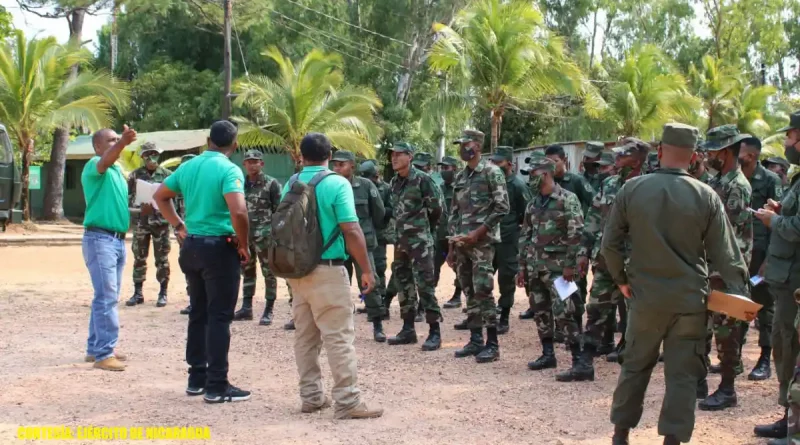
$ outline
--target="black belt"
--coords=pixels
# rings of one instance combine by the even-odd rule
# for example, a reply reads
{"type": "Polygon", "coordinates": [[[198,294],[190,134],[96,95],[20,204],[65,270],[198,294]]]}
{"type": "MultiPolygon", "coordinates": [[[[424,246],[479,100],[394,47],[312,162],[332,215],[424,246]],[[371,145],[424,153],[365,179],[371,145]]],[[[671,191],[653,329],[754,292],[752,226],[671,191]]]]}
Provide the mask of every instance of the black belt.
{"type": "Polygon", "coordinates": [[[116,232],[109,230],[97,227],[86,227],[84,231],[90,232],[101,233],[109,235],[117,239],[125,240],[127,234],[123,232],[116,232]]]}
{"type": "Polygon", "coordinates": [[[192,235],[190,234],[186,236],[189,239],[208,240],[212,240],[229,241],[235,236],[233,235],[224,235],[214,236],[196,235],[192,235]]]}
{"type": "Polygon", "coordinates": [[[333,267],[334,266],[344,266],[345,260],[341,259],[321,259],[319,262],[320,265],[325,265],[333,267]]]}

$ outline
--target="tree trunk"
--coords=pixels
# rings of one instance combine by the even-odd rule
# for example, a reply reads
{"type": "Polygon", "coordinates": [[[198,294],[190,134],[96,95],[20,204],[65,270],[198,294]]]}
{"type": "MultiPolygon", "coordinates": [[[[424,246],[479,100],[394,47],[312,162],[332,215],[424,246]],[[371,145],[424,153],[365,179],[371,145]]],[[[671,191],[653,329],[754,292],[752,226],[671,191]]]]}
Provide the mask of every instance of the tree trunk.
{"type": "Polygon", "coordinates": [[[710,130],[713,126],[714,122],[713,123],[714,107],[713,105],[709,107],[708,114],[708,125],[706,130],[710,130]]]}
{"type": "Polygon", "coordinates": [[[497,146],[500,135],[501,126],[503,111],[503,107],[499,107],[491,111],[491,136],[490,153],[494,153],[497,146]]]}
{"type": "Polygon", "coordinates": [[[22,155],[21,190],[21,205],[23,213],[23,220],[29,222],[31,218],[30,213],[29,185],[30,177],[30,167],[33,151],[33,139],[27,138],[26,146],[24,147],[22,155]]]}

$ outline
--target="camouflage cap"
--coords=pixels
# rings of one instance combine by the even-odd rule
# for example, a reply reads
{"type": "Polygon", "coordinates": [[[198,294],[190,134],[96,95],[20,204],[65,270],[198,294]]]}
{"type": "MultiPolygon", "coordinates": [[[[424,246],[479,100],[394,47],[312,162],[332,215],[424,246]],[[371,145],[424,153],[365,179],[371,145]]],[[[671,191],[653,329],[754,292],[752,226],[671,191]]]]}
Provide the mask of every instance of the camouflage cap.
{"type": "Polygon", "coordinates": [[[371,178],[378,174],[377,165],[373,160],[369,160],[360,164],[359,169],[359,174],[364,177],[371,178]]]}
{"type": "Polygon", "coordinates": [[[183,155],[181,158],[181,164],[182,164],[191,160],[192,159],[193,159],[197,156],[194,154],[186,154],[188,155],[183,155]]]}
{"type": "Polygon", "coordinates": [[[594,162],[596,163],[603,166],[614,165],[615,163],[615,159],[614,155],[610,152],[604,152],[600,153],[600,159],[594,162]]]}
{"type": "Polygon", "coordinates": [[[707,153],[707,149],[705,145],[705,141],[702,139],[698,139],[696,143],[695,150],[700,153],[707,153]]]}
{"type": "Polygon", "coordinates": [[[527,168],[528,172],[532,172],[538,170],[546,170],[551,172],[555,171],[555,162],[541,153],[534,152],[531,156],[527,168]]]}
{"type": "Polygon", "coordinates": [[[415,154],[412,161],[412,165],[419,167],[425,167],[431,165],[432,157],[429,153],[424,152],[420,152],[415,154]]]}
{"type": "Polygon", "coordinates": [[[619,156],[628,156],[636,153],[645,154],[649,152],[651,148],[650,144],[636,138],[624,138],[612,151],[619,156]]]}
{"type": "Polygon", "coordinates": [[[452,142],[455,144],[460,144],[472,141],[482,144],[484,143],[485,136],[483,132],[476,130],[467,129],[462,132],[462,136],[458,139],[452,142]]]}
{"type": "Polygon", "coordinates": [[[346,150],[337,150],[332,156],[331,161],[337,161],[346,162],[348,161],[355,162],[355,156],[353,152],[346,150]]]}
{"type": "Polygon", "coordinates": [[[684,124],[675,123],[664,124],[662,135],[661,142],[668,145],[687,148],[695,148],[699,136],[699,130],[695,127],[684,124]]]}
{"type": "Polygon", "coordinates": [[[784,167],[784,169],[788,171],[791,166],[791,164],[785,159],[784,158],[775,156],[776,157],[770,157],[764,160],[763,162],[765,165],[770,164],[776,164],[780,165],[784,167]]]}
{"type": "Polygon", "coordinates": [[[790,115],[790,120],[789,125],[782,128],[777,131],[779,133],[786,132],[792,129],[800,129],[800,111],[796,111],[790,115]]]}
{"type": "Polygon", "coordinates": [[[250,150],[245,153],[244,157],[244,161],[251,160],[259,160],[259,161],[263,160],[263,154],[261,151],[257,150],[250,150]]]}
{"type": "Polygon", "coordinates": [[[490,160],[495,161],[505,161],[512,162],[513,158],[513,147],[507,146],[497,146],[494,153],[490,156],[490,160]]]}
{"type": "Polygon", "coordinates": [[[593,158],[601,155],[605,147],[602,142],[594,141],[588,141],[585,145],[583,156],[585,158],[593,158]]]}
{"type": "Polygon", "coordinates": [[[415,150],[414,146],[409,143],[405,142],[398,142],[393,145],[390,149],[391,151],[396,152],[400,152],[412,154],[416,151],[415,150]]]}
{"type": "Polygon", "coordinates": [[[163,151],[158,148],[157,147],[155,143],[151,142],[146,142],[144,143],[143,143],[140,150],[140,154],[143,155],[148,152],[155,152],[160,154],[163,151]]]}
{"type": "Polygon", "coordinates": [[[458,167],[458,160],[455,158],[451,156],[444,156],[440,162],[437,164],[440,165],[458,167]]]}
{"type": "Polygon", "coordinates": [[[751,137],[749,134],[740,133],[736,125],[723,125],[708,130],[706,141],[703,146],[709,151],[717,151],[722,150],[746,138],[751,137]]]}

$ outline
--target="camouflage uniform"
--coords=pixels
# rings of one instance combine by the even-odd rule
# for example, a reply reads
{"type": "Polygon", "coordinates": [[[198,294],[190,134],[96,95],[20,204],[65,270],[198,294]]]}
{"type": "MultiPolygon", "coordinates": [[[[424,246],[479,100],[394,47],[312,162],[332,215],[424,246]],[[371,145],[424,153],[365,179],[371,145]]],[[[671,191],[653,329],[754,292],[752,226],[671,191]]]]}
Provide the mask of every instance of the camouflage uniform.
{"type": "MultiPolygon", "coordinates": [[[[132,243],[132,251],[134,255],[133,278],[134,284],[140,284],[145,281],[151,238],[153,243],[155,263],[157,271],[156,276],[158,282],[165,288],[170,276],[169,253],[171,248],[170,243],[170,225],[155,207],[152,214],[148,216],[139,215],[132,243]]],[[[148,171],[146,167],[141,167],[130,174],[128,183],[129,193],[129,206],[132,207],[135,200],[136,186],[137,179],[152,183],[162,183],[172,172],[159,166],[152,172],[148,171]]]]}
{"type": "MultiPolygon", "coordinates": [[[[256,264],[258,261],[265,283],[265,300],[275,302],[277,290],[277,280],[269,268],[268,255],[268,248],[270,237],[272,215],[280,202],[281,186],[275,178],[262,172],[255,178],[245,177],[245,196],[248,212],[250,228],[250,260],[242,267],[243,285],[243,294],[242,308],[251,308],[256,286],[257,274],[256,264]]],[[[261,159],[261,152],[255,150],[256,155],[251,152],[246,153],[245,159],[261,159]]]]}
{"type": "Polygon", "coordinates": [[[583,156],[584,169],[583,174],[584,179],[591,187],[595,194],[599,191],[604,178],[598,173],[589,173],[586,168],[586,164],[593,163],[597,163],[604,149],[604,144],[600,142],[590,141],[586,143],[586,145],[583,156]]]}

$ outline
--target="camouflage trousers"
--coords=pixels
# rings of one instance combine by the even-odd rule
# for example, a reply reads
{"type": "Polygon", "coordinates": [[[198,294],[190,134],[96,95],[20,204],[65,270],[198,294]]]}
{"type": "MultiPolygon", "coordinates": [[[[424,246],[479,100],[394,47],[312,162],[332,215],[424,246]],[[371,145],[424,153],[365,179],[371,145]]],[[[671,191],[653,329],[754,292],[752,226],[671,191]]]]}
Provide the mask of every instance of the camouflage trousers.
{"type": "Polygon", "coordinates": [[[498,273],[498,284],[500,297],[496,305],[502,309],[510,309],[513,307],[516,289],[515,279],[519,270],[518,253],[518,245],[515,243],[501,243],[495,245],[495,254],[493,260],[493,270],[498,273]]]}
{"type": "Polygon", "coordinates": [[[249,247],[250,253],[250,260],[242,267],[243,285],[242,283],[243,295],[243,305],[251,304],[255,292],[257,277],[257,267],[256,263],[258,262],[265,282],[265,299],[268,301],[275,301],[277,292],[277,279],[269,268],[268,257],[268,238],[263,236],[252,236],[249,247]]]}
{"type": "Polygon", "coordinates": [[[168,256],[171,248],[170,243],[170,229],[169,225],[137,225],[135,229],[132,244],[132,251],[134,256],[133,275],[133,282],[137,284],[144,282],[146,278],[147,264],[147,259],[149,255],[151,239],[153,245],[156,270],[157,268],[156,276],[158,283],[167,283],[170,277],[170,268],[168,256]]]}
{"type": "Polygon", "coordinates": [[[602,345],[604,333],[613,328],[615,323],[615,307],[623,302],[623,295],[611,277],[601,256],[592,266],[593,281],[586,310],[588,314],[584,337],[584,341],[598,347],[602,345]]]}
{"type": "Polygon", "coordinates": [[[575,314],[580,296],[578,291],[562,302],[552,282],[560,275],[550,271],[546,272],[528,270],[526,273],[528,277],[529,287],[529,299],[530,305],[534,310],[534,317],[537,327],[538,335],[541,340],[552,340],[554,336],[554,327],[564,334],[565,342],[572,345],[579,344],[580,340],[579,326],[575,318],[575,314]]]}
{"type": "Polygon", "coordinates": [[[416,316],[418,300],[425,312],[427,323],[434,323],[441,320],[441,311],[435,296],[433,250],[432,242],[416,242],[413,248],[409,248],[395,245],[395,256],[392,265],[392,280],[396,279],[398,290],[398,296],[401,312],[401,317],[405,320],[416,316]]]}
{"type": "Polygon", "coordinates": [[[376,284],[376,292],[383,298],[386,294],[386,277],[385,275],[387,267],[387,258],[386,254],[387,250],[387,245],[385,244],[378,243],[378,246],[373,251],[373,255],[375,266],[375,272],[377,277],[376,284]]]}
{"type": "MultiPolygon", "coordinates": [[[[738,372],[743,372],[743,365],[741,357],[743,333],[747,327],[747,323],[725,315],[720,313],[713,313],[711,316],[711,324],[716,343],[716,347],[721,368],[721,375],[723,379],[727,378],[732,380],[738,372]]],[[[711,289],[716,290],[724,291],[725,287],[717,277],[711,277],[709,282],[711,289]]]]}
{"type": "Polygon", "coordinates": [[[493,261],[495,252],[495,246],[486,242],[474,245],[456,246],[454,251],[457,267],[457,276],[466,297],[467,309],[467,324],[470,329],[487,328],[493,328],[497,326],[497,310],[493,295],[494,277],[493,261]]]}
{"type": "MultiPolygon", "coordinates": [[[[373,252],[368,250],[368,258],[376,280],[376,286],[370,294],[363,295],[365,305],[367,312],[368,321],[380,320],[385,312],[383,299],[377,290],[378,277],[374,271],[376,269],[373,252]]],[[[349,275],[351,285],[354,276],[360,290],[362,290],[361,279],[362,270],[356,261],[350,257],[345,263],[345,267],[349,275]],[[354,267],[355,273],[352,272],[354,267]]]]}

